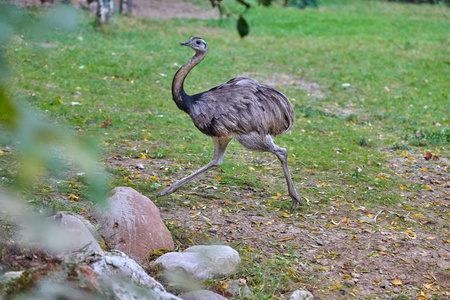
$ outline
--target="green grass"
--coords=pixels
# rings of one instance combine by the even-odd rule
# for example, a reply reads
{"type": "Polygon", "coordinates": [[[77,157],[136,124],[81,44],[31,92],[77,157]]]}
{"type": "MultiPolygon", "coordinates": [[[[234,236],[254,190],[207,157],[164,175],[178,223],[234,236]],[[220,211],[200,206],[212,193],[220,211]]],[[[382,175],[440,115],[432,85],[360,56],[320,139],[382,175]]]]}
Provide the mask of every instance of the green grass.
{"type": "MultiPolygon", "coordinates": [[[[402,5],[377,1],[350,1],[321,1],[319,10],[254,7],[245,15],[251,27],[250,35],[243,40],[238,37],[233,20],[159,20],[116,17],[115,23],[101,31],[92,30],[90,17],[72,34],[54,34],[48,38],[44,47],[25,33],[23,39],[15,39],[7,50],[8,61],[13,73],[12,94],[43,113],[53,122],[66,125],[78,135],[93,137],[103,148],[105,158],[115,154],[145,158],[161,165],[154,180],[144,181],[135,176],[139,172],[107,166],[111,179],[110,186],[131,185],[153,199],[164,187],[167,179],[196,169],[209,161],[212,151],[212,141],[195,128],[187,115],[177,109],[171,98],[171,81],[175,71],[193,55],[191,50],[177,45],[191,36],[202,36],[209,44],[209,53],[206,59],[192,71],[185,83],[185,89],[190,95],[220,84],[233,77],[249,72],[271,79],[274,73],[286,74],[297,80],[302,78],[319,84],[326,97],[316,100],[294,84],[278,87],[292,100],[297,121],[291,133],[276,137],[276,143],[288,149],[293,179],[301,196],[310,200],[313,210],[319,210],[331,201],[338,199],[370,208],[393,205],[405,200],[398,193],[400,184],[415,192],[424,188],[420,185],[383,175],[394,174],[386,162],[390,156],[400,157],[407,151],[418,153],[426,150],[448,157],[450,130],[450,71],[449,8],[438,5],[402,5]],[[110,116],[112,120],[108,129],[100,127],[110,116]],[[326,188],[317,182],[327,182],[326,188]]],[[[285,192],[285,184],[277,162],[272,165],[276,170],[267,170],[264,166],[275,158],[265,154],[249,154],[236,142],[232,142],[220,172],[212,173],[210,181],[220,175],[219,191],[227,186],[250,187],[256,190],[268,190],[272,196],[285,192]],[[276,178],[269,189],[266,182],[254,178],[276,178]]],[[[266,262],[266,270],[252,270],[261,258],[250,251],[241,273],[255,280],[268,280],[257,285],[266,287],[254,291],[258,299],[281,297],[280,291],[296,284],[285,266],[296,259],[288,256],[266,262]],[[283,273],[274,283],[265,275],[276,272],[287,258],[283,273]],[[258,279],[251,276],[256,272],[260,275],[258,279]]],[[[88,200],[81,181],[76,189],[69,178],[58,186],[46,181],[48,188],[36,185],[36,204],[50,206],[50,210],[66,209],[76,211],[83,210],[74,203],[58,204],[51,191],[67,196],[73,194],[88,200]]],[[[0,154],[0,175],[7,184],[15,176],[9,153],[0,154]]],[[[168,198],[156,200],[158,205],[170,205],[171,200],[180,200],[176,194],[168,198]]],[[[288,209],[289,202],[269,199],[274,206],[288,209]]],[[[233,202],[233,197],[224,192],[223,197],[233,202]]]]}

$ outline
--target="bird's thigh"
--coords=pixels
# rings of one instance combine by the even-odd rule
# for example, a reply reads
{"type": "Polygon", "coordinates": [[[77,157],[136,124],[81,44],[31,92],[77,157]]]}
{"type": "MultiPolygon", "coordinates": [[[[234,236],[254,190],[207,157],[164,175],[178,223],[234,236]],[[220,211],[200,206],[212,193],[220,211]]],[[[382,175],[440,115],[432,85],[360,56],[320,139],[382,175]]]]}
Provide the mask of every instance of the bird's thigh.
{"type": "Polygon", "coordinates": [[[258,152],[273,152],[274,148],[274,145],[272,139],[270,135],[266,135],[263,141],[258,133],[250,133],[245,135],[241,135],[235,138],[244,146],[244,147],[250,150],[258,152]]]}

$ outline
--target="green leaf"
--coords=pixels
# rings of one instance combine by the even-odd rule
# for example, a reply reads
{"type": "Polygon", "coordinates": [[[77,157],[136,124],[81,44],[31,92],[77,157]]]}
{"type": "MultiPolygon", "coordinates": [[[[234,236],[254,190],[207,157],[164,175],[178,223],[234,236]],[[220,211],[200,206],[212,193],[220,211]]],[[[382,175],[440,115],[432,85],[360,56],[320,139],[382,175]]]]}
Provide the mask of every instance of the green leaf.
{"type": "Polygon", "coordinates": [[[17,117],[17,111],[11,100],[8,96],[4,87],[0,85],[0,122],[2,122],[6,124],[11,126],[14,125],[15,121],[17,117]]]}
{"type": "Polygon", "coordinates": [[[272,0],[259,0],[259,3],[263,5],[264,6],[270,6],[272,4],[272,0]]]}
{"type": "Polygon", "coordinates": [[[243,39],[247,34],[248,36],[249,31],[249,27],[247,22],[243,17],[241,14],[240,16],[237,23],[237,29],[239,34],[243,39]]]}

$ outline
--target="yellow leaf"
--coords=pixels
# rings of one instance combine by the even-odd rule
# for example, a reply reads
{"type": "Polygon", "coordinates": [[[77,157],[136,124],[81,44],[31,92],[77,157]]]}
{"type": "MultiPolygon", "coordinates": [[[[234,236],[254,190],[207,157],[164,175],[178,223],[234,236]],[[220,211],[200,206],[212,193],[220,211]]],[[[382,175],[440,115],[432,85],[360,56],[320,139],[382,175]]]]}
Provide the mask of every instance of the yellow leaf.
{"type": "Polygon", "coordinates": [[[367,215],[367,216],[372,219],[373,219],[373,216],[370,214],[367,215]]]}
{"type": "Polygon", "coordinates": [[[349,224],[350,222],[348,218],[347,217],[343,217],[345,218],[341,219],[340,223],[342,223],[349,224]]]}
{"type": "Polygon", "coordinates": [[[220,286],[220,287],[225,290],[225,288],[226,290],[229,286],[230,285],[225,283],[220,286]]]}
{"type": "Polygon", "coordinates": [[[5,153],[1,150],[0,148],[0,153],[5,153]]]}
{"type": "Polygon", "coordinates": [[[414,232],[410,230],[405,230],[406,233],[409,233],[414,234],[414,232]]]}
{"type": "Polygon", "coordinates": [[[220,181],[221,179],[221,177],[219,176],[217,176],[217,180],[220,181]]]}
{"type": "Polygon", "coordinates": [[[425,288],[430,289],[431,289],[434,284],[435,283],[430,283],[428,284],[423,284],[425,288]]]}
{"type": "Polygon", "coordinates": [[[277,196],[273,196],[270,198],[274,199],[278,199],[283,195],[279,193],[277,193],[277,196]]]}
{"type": "Polygon", "coordinates": [[[400,257],[401,260],[409,264],[411,263],[405,259],[400,257]]]}
{"type": "Polygon", "coordinates": [[[424,172],[428,172],[428,169],[426,168],[422,168],[423,173],[424,172]]]}
{"type": "Polygon", "coordinates": [[[414,214],[414,216],[419,217],[417,216],[423,217],[424,215],[420,213],[416,213],[418,214],[414,214]]]}
{"type": "Polygon", "coordinates": [[[295,239],[291,237],[287,238],[283,238],[278,240],[280,242],[291,240],[295,239]]]}
{"type": "Polygon", "coordinates": [[[153,251],[152,249],[152,254],[161,256],[161,255],[165,254],[164,253],[158,250],[154,249],[153,251]]]}
{"type": "Polygon", "coordinates": [[[395,278],[392,280],[392,284],[395,285],[402,285],[402,280],[397,278],[395,278]]]}
{"type": "Polygon", "coordinates": [[[252,171],[253,171],[255,170],[256,169],[250,166],[247,168],[252,171]]]}
{"type": "Polygon", "coordinates": [[[72,194],[73,195],[71,195],[67,198],[72,201],[78,201],[81,199],[79,197],[72,194]]]}
{"type": "Polygon", "coordinates": [[[152,175],[149,177],[153,180],[157,180],[157,178],[153,175],[152,175]]]}
{"type": "Polygon", "coordinates": [[[425,238],[428,240],[433,240],[437,238],[435,237],[430,236],[425,238]]]}
{"type": "Polygon", "coordinates": [[[139,178],[143,175],[141,174],[137,174],[133,177],[138,178],[139,178]]]}
{"type": "Polygon", "coordinates": [[[424,294],[423,290],[420,295],[419,295],[417,299],[420,300],[426,300],[428,294],[424,294]]]}
{"type": "Polygon", "coordinates": [[[403,190],[405,189],[401,186],[403,185],[399,185],[400,189],[403,190]]]}
{"type": "Polygon", "coordinates": [[[146,155],[144,153],[141,157],[142,159],[146,159],[146,155]]]}

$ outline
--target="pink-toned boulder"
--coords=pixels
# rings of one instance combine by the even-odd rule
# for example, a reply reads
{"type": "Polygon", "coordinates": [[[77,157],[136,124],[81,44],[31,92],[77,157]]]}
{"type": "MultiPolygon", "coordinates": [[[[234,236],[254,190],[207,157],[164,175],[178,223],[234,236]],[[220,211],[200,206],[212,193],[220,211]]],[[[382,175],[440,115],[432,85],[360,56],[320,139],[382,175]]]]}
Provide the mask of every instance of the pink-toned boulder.
{"type": "Polygon", "coordinates": [[[121,251],[136,260],[141,261],[145,259],[152,250],[165,249],[174,250],[174,243],[171,234],[163,222],[160,216],[159,210],[151,200],[129,187],[117,187],[112,190],[108,199],[108,207],[94,207],[94,215],[103,231],[104,236],[107,242],[111,244],[113,248],[121,251]]]}

